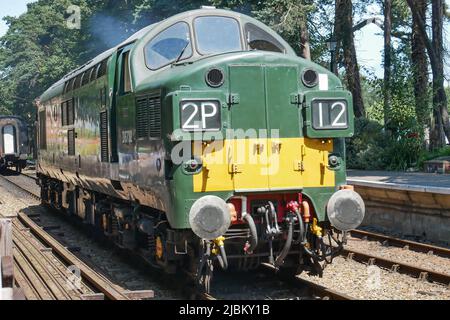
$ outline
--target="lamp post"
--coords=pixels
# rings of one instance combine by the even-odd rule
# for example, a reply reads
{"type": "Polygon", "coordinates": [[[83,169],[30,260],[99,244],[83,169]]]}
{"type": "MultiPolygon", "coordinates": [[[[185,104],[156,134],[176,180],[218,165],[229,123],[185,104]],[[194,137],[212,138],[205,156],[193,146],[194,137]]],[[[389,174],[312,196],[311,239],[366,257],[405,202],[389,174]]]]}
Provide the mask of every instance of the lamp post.
{"type": "Polygon", "coordinates": [[[335,60],[335,56],[337,45],[337,41],[334,36],[333,34],[328,41],[327,39],[327,46],[330,53],[331,58],[330,65],[330,69],[334,74],[335,72],[335,68],[334,64],[335,60]]]}

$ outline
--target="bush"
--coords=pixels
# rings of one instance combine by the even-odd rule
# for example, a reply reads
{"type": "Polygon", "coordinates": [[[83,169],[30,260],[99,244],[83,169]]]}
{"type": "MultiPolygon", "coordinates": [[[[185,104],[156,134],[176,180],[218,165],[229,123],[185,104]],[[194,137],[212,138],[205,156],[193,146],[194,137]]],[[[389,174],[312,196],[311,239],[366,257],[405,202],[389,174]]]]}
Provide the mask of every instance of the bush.
{"type": "Polygon", "coordinates": [[[355,120],[355,135],[352,139],[347,139],[347,167],[355,169],[362,169],[373,170],[385,168],[385,164],[384,157],[380,156],[383,154],[386,141],[382,126],[378,122],[363,118],[355,120]]]}
{"type": "Polygon", "coordinates": [[[383,127],[379,122],[367,119],[357,119],[355,122],[355,135],[352,139],[347,139],[347,168],[369,170],[399,170],[403,171],[412,167],[417,168],[419,165],[419,158],[421,154],[421,136],[415,128],[414,122],[404,127],[408,129],[400,129],[394,132],[385,132],[383,127]]]}
{"type": "Polygon", "coordinates": [[[422,151],[419,157],[418,161],[418,165],[419,169],[424,167],[424,162],[430,160],[435,159],[441,157],[450,157],[450,146],[448,146],[441,149],[432,152],[426,151],[422,151]]]}

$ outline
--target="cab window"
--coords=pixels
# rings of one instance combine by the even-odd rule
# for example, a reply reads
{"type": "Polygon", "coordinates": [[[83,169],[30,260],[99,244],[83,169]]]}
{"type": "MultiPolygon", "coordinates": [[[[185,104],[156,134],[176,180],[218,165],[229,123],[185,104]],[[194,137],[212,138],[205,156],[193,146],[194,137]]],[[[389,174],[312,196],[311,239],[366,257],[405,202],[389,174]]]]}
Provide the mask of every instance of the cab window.
{"type": "Polygon", "coordinates": [[[229,52],[242,51],[242,47],[240,29],[238,21],[232,18],[216,16],[205,16],[196,18],[194,22],[194,28],[197,41],[198,52],[203,55],[223,53],[229,52]]]}
{"type": "Polygon", "coordinates": [[[190,33],[188,24],[184,22],[179,22],[166,29],[160,33],[147,44],[145,48],[145,56],[147,67],[154,71],[176,61],[181,56],[180,61],[189,58],[192,54],[192,45],[190,39],[190,33]]]}
{"type": "Polygon", "coordinates": [[[251,23],[247,23],[245,26],[245,32],[247,40],[248,45],[250,50],[257,50],[277,52],[283,53],[286,51],[282,44],[271,35],[265,31],[255,25],[251,23]]]}

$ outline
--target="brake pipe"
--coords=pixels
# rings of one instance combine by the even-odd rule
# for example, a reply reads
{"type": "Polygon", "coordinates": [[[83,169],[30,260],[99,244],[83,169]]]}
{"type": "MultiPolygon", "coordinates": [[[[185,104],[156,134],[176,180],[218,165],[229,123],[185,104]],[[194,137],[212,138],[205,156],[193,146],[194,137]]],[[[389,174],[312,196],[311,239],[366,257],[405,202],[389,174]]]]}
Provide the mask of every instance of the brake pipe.
{"type": "Polygon", "coordinates": [[[225,239],[226,238],[222,236],[217,238],[213,241],[215,246],[214,253],[215,254],[216,254],[218,260],[221,267],[224,271],[228,269],[228,262],[224,243],[225,239]]]}
{"type": "Polygon", "coordinates": [[[277,268],[283,264],[284,260],[288,254],[290,250],[293,238],[293,219],[289,219],[289,223],[287,239],[283,248],[279,256],[276,258],[275,263],[275,267],[277,267],[277,268]]]}
{"type": "Polygon", "coordinates": [[[251,235],[250,243],[249,247],[245,247],[245,249],[244,249],[246,253],[251,254],[258,244],[258,236],[256,227],[255,223],[251,214],[247,213],[247,197],[245,196],[237,196],[233,198],[241,200],[241,218],[246,221],[249,227],[251,235]]]}
{"type": "Polygon", "coordinates": [[[249,247],[245,247],[245,252],[249,254],[252,254],[254,249],[257,247],[258,243],[258,238],[256,226],[252,216],[250,214],[246,214],[244,217],[244,218],[248,224],[250,231],[251,234],[250,245],[249,247]]]}
{"type": "Polygon", "coordinates": [[[218,247],[220,251],[219,254],[218,253],[217,258],[221,267],[224,271],[228,269],[228,262],[226,253],[225,248],[223,245],[218,247]]]}

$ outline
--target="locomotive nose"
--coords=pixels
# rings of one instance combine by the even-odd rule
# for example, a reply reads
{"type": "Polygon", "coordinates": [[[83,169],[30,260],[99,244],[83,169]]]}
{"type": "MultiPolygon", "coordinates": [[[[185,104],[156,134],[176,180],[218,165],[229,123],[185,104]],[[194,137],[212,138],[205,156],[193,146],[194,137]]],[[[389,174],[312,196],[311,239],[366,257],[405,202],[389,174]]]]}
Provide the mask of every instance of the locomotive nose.
{"type": "Polygon", "coordinates": [[[348,231],[357,227],[362,223],[365,213],[365,206],[363,200],[359,194],[352,190],[347,189],[345,190],[341,190],[333,194],[328,203],[327,210],[328,217],[332,225],[339,230],[344,231],[348,231]]]}
{"type": "Polygon", "coordinates": [[[206,240],[212,240],[224,235],[230,226],[231,222],[231,218],[228,207],[225,201],[216,196],[204,196],[196,201],[191,208],[189,215],[189,222],[194,233],[199,237],[206,240]]]}

